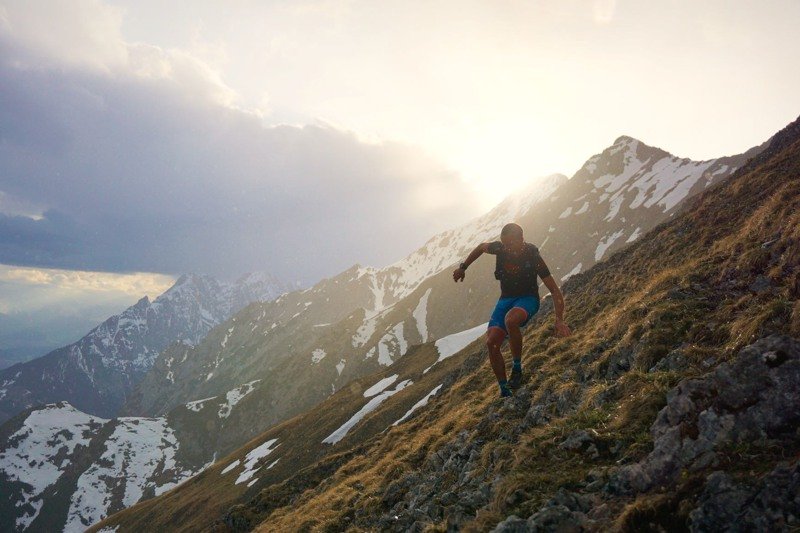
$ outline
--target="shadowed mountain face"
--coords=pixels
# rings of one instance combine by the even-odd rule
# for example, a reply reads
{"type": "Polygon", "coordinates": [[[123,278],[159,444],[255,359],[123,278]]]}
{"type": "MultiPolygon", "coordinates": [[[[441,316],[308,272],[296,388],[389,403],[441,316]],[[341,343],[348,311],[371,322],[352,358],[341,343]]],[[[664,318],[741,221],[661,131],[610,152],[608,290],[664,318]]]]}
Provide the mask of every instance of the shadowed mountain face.
{"type": "Polygon", "coordinates": [[[224,284],[208,276],[184,275],[168,290],[151,303],[146,296],[119,315],[112,316],[78,341],[27,363],[19,364],[0,372],[0,420],[5,420],[27,408],[49,402],[68,401],[84,412],[106,417],[114,416],[132,389],[152,367],[160,351],[176,341],[183,345],[192,345],[201,341],[212,327],[225,320],[250,302],[277,297],[286,287],[271,277],[259,274],[248,274],[232,284],[224,284]]]}
{"type": "MultiPolygon", "coordinates": [[[[523,226],[528,241],[538,244],[556,279],[567,280],[669,218],[688,197],[729,176],[750,154],[701,163],[682,160],[629,138],[621,138],[611,147],[590,159],[571,180],[557,175],[513,196],[470,224],[438,235],[408,257],[383,269],[356,266],[307,290],[288,293],[273,301],[254,303],[214,328],[197,345],[175,344],[159,353],[152,368],[128,397],[122,414],[156,417],[167,442],[175,449],[175,467],[165,473],[158,469],[136,479],[104,474],[105,483],[91,483],[87,472],[124,437],[111,440],[101,423],[95,433],[83,433],[94,444],[85,448],[75,445],[64,468],[54,466],[53,480],[69,473],[78,477],[62,486],[28,483],[13,466],[1,466],[18,497],[9,499],[10,520],[28,524],[89,523],[130,503],[105,495],[130,484],[131,490],[146,497],[200,469],[213,458],[225,455],[275,425],[259,447],[250,447],[232,469],[238,481],[223,497],[213,495],[213,508],[258,487],[282,481],[334,449],[344,449],[370,437],[425,403],[424,397],[437,398],[452,386],[463,358],[449,357],[481,334],[499,290],[493,276],[494,258],[482,258],[469,269],[465,283],[453,284],[451,269],[479,243],[497,239],[502,226],[513,219],[523,226]],[[103,503],[99,512],[83,503],[91,498],[65,488],[74,482],[103,503]],[[260,476],[246,474],[264,460],[285,457],[260,476]],[[368,422],[383,405],[394,407],[374,423],[368,422]],[[291,418],[321,403],[312,418],[291,418]],[[303,436],[302,445],[289,435],[303,436]]],[[[3,427],[7,440],[0,461],[17,461],[27,456],[26,417],[22,416],[3,427]]],[[[46,449],[36,461],[56,464],[46,449]]],[[[473,369],[483,361],[479,357],[464,368],[473,369]]]]}
{"type": "Polygon", "coordinates": [[[173,491],[117,514],[95,527],[208,529],[217,531],[354,530],[400,531],[434,529],[491,531],[592,530],[790,530],[800,511],[800,441],[796,432],[800,407],[800,163],[800,119],[776,135],[769,146],[725,182],[690,201],[673,218],[585,272],[573,275],[564,287],[573,337],[554,338],[547,308],[526,331],[523,358],[528,377],[512,399],[499,399],[480,339],[478,330],[411,347],[404,356],[377,374],[352,381],[309,412],[271,428],[173,491]]]}

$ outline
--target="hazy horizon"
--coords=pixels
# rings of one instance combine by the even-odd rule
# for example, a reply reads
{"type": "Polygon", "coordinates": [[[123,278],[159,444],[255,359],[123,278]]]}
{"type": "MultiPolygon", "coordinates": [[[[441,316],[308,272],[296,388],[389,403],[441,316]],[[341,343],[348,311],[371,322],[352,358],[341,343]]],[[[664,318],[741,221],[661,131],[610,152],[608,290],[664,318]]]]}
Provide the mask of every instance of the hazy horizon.
{"type": "Polygon", "coordinates": [[[0,1],[0,82],[2,86],[0,149],[0,314],[37,316],[43,323],[64,314],[111,309],[164,291],[181,273],[191,271],[229,278],[251,271],[267,271],[285,280],[309,285],[357,263],[380,267],[404,257],[435,234],[483,214],[511,191],[556,172],[572,176],[588,158],[625,134],[681,157],[702,160],[739,153],[759,144],[798,116],[800,40],[794,21],[800,19],[798,2],[674,2],[656,5],[609,0],[546,2],[369,2],[328,0],[291,2],[178,2],[78,0],[71,2],[0,1]]]}

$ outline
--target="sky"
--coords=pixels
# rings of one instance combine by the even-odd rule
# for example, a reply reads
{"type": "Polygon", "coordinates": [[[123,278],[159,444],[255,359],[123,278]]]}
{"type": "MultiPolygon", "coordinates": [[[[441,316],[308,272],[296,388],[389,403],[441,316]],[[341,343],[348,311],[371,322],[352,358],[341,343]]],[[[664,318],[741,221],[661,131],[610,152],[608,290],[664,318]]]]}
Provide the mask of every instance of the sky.
{"type": "Polygon", "coordinates": [[[119,312],[145,294],[155,298],[182,272],[202,272],[229,279],[249,271],[266,271],[307,285],[358,263],[381,267],[403,257],[435,234],[482,214],[516,189],[555,171],[569,175],[624,133],[679,156],[700,160],[739,153],[759,144],[800,114],[800,31],[800,2],[563,0],[555,1],[357,1],[353,0],[225,1],[74,0],[29,2],[0,0],[0,344],[10,318],[25,315],[34,328],[55,319],[51,309],[67,309],[58,316],[119,312]],[[69,285],[77,277],[95,284],[69,285]]]}

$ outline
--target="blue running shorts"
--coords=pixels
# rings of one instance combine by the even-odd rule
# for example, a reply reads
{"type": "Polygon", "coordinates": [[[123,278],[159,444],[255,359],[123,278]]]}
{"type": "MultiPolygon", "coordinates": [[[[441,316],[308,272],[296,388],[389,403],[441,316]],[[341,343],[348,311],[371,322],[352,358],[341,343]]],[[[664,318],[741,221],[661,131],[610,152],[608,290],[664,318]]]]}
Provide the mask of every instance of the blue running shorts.
{"type": "Polygon", "coordinates": [[[534,296],[523,296],[521,297],[516,297],[500,298],[497,303],[490,320],[488,324],[488,328],[497,327],[508,333],[505,326],[505,316],[512,308],[517,307],[524,309],[528,315],[526,320],[522,323],[520,327],[524,327],[539,310],[540,303],[538,298],[534,296]]]}

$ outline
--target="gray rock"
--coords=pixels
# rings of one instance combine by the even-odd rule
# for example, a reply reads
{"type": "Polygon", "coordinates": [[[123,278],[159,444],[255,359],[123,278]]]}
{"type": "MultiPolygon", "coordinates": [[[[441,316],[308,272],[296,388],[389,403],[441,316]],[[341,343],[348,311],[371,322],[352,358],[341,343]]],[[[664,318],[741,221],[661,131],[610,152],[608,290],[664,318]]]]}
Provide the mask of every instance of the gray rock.
{"type": "Polygon", "coordinates": [[[592,443],[593,439],[587,430],[578,430],[569,435],[564,441],[559,444],[559,448],[566,450],[573,451],[584,448],[588,443],[592,443]]]}
{"type": "Polygon", "coordinates": [[[770,289],[771,285],[770,279],[763,275],[759,275],[748,288],[752,292],[759,294],[766,292],[770,289]]]}
{"type": "Polygon", "coordinates": [[[685,370],[689,365],[689,363],[685,356],[683,348],[678,348],[671,351],[662,359],[650,368],[648,372],[665,371],[670,371],[677,372],[685,370]]]}
{"type": "Polygon", "coordinates": [[[668,485],[675,480],[682,469],[696,471],[715,466],[717,462],[716,452],[720,447],[739,442],[756,442],[783,437],[789,428],[796,428],[800,420],[800,343],[788,336],[772,335],[742,349],[732,363],[723,363],[703,378],[684,380],[667,394],[667,404],[659,413],[651,428],[654,450],[641,463],[623,466],[610,480],[606,491],[612,493],[632,493],[645,491],[655,486],[668,485]]]}
{"type": "Polygon", "coordinates": [[[522,519],[515,515],[511,515],[503,521],[498,524],[492,531],[494,533],[527,533],[532,531],[527,520],[522,519]]]}
{"type": "Polygon", "coordinates": [[[557,505],[553,506],[547,506],[532,515],[528,519],[528,523],[529,531],[539,532],[578,533],[584,530],[587,522],[586,517],[582,513],[574,512],[562,505],[557,505]]]}
{"type": "Polygon", "coordinates": [[[689,513],[691,530],[696,532],[724,530],[731,531],[782,531],[797,527],[797,521],[800,516],[800,467],[796,462],[793,467],[785,463],[779,465],[764,478],[756,482],[743,483],[734,481],[726,472],[715,472],[708,476],[705,488],[698,501],[699,506],[689,513]]]}

